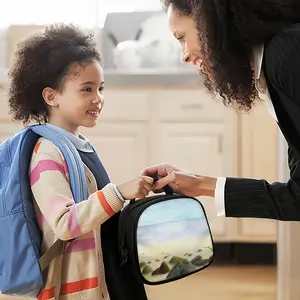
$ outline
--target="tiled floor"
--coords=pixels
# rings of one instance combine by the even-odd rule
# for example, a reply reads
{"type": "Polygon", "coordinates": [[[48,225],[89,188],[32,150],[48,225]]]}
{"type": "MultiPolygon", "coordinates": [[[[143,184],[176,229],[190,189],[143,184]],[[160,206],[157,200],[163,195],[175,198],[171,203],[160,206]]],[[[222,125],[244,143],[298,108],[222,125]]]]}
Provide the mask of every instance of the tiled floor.
{"type": "Polygon", "coordinates": [[[149,298],[149,300],[276,300],[276,268],[272,267],[245,267],[211,267],[198,273],[176,282],[158,286],[147,287],[149,298]]]}

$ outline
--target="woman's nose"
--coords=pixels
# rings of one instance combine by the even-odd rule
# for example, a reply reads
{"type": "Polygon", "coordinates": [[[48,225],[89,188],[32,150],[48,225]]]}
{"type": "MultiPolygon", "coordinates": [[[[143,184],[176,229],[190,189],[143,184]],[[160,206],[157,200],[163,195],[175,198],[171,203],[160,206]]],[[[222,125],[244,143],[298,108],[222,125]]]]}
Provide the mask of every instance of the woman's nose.
{"type": "Polygon", "coordinates": [[[182,54],[182,62],[185,63],[190,63],[191,59],[190,53],[188,51],[184,51],[182,54]]]}

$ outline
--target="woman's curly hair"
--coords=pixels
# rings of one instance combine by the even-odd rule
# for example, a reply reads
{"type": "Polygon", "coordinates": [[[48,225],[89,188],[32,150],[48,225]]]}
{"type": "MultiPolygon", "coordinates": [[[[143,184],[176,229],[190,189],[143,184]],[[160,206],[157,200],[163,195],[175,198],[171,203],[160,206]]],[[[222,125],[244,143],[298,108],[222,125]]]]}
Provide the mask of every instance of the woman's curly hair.
{"type": "Polygon", "coordinates": [[[166,11],[171,4],[181,15],[190,16],[193,18],[199,33],[198,39],[203,61],[203,69],[214,77],[214,82],[210,81],[207,74],[203,74],[205,78],[204,83],[209,91],[218,93],[224,100],[224,104],[233,106],[246,111],[250,110],[258,96],[255,86],[254,75],[250,65],[250,61],[253,48],[269,41],[284,29],[296,23],[300,22],[300,0],[161,0],[163,6],[166,11]]]}
{"type": "Polygon", "coordinates": [[[42,92],[45,87],[50,87],[62,93],[66,76],[71,72],[70,66],[74,63],[83,64],[91,60],[101,61],[100,55],[96,48],[96,44],[92,33],[87,34],[73,25],[55,24],[45,28],[42,32],[37,32],[18,44],[18,49],[15,54],[13,62],[9,72],[8,100],[10,111],[14,120],[21,121],[25,124],[31,121],[35,121],[39,123],[47,122],[49,113],[47,105],[42,96],[42,92]]]}

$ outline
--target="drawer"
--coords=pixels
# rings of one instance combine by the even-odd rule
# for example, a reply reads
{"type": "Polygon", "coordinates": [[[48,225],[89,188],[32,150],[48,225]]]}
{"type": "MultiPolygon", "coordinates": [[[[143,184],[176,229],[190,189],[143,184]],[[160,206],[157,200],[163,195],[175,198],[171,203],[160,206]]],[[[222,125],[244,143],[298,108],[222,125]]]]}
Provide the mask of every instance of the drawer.
{"type": "MultiPolygon", "coordinates": [[[[149,106],[149,99],[146,93],[141,91],[125,91],[118,90],[114,91],[105,91],[104,95],[105,99],[104,109],[101,114],[101,120],[118,121],[118,120],[125,121],[145,121],[150,118],[151,110],[149,106]]],[[[5,93],[7,93],[5,89],[0,87],[0,120],[11,120],[11,117],[8,113],[8,106],[5,93]]]]}
{"type": "Polygon", "coordinates": [[[129,89],[121,90],[108,90],[108,87],[104,92],[104,97],[105,101],[104,108],[101,114],[101,120],[117,120],[140,121],[145,121],[150,119],[151,113],[150,103],[148,93],[143,90],[127,90],[129,89]]]}
{"type": "Polygon", "coordinates": [[[194,122],[201,121],[223,121],[225,117],[224,105],[220,99],[216,100],[204,90],[183,89],[173,90],[162,90],[158,92],[157,97],[157,108],[158,118],[163,121],[190,121],[194,122]]]}

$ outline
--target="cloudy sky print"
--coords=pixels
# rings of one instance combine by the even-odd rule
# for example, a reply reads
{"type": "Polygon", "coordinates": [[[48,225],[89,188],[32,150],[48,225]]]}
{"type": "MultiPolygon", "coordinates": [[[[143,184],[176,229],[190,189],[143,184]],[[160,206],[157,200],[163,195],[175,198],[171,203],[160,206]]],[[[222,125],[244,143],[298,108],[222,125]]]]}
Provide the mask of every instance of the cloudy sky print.
{"type": "Polygon", "coordinates": [[[175,199],[157,203],[151,206],[144,211],[139,221],[137,235],[138,233],[138,244],[145,246],[150,246],[154,244],[164,243],[168,241],[174,240],[209,236],[209,231],[207,226],[207,222],[200,204],[195,200],[187,198],[183,198],[179,199],[175,199]]]}

